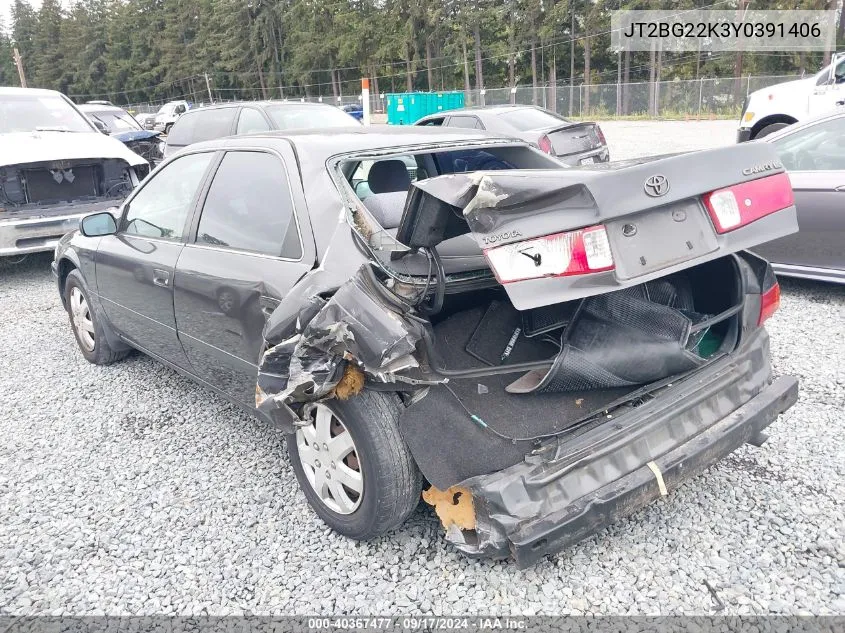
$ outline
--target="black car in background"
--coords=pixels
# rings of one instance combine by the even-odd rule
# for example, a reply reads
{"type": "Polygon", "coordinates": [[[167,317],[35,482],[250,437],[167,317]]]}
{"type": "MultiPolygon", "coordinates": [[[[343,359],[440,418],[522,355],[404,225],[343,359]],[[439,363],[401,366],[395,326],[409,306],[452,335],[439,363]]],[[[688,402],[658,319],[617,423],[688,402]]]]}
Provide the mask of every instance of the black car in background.
{"type": "Polygon", "coordinates": [[[168,134],[163,152],[165,158],[189,145],[222,137],[278,130],[344,127],[358,123],[357,119],[335,106],[319,103],[275,101],[221,104],[191,110],[181,116],[172,126],[168,134]]]}
{"type": "Polygon", "coordinates": [[[414,125],[423,126],[440,126],[487,130],[499,135],[515,137],[526,141],[572,166],[609,162],[609,152],[604,135],[599,125],[593,122],[573,122],[551,111],[535,106],[490,106],[447,111],[429,115],[418,120],[414,125]]]}

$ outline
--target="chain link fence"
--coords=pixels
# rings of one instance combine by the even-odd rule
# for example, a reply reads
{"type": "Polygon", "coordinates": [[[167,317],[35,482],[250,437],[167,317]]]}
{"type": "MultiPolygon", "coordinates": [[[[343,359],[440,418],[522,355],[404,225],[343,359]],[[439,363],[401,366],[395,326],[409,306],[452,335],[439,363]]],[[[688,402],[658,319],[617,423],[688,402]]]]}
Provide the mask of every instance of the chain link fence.
{"type": "MultiPolygon", "coordinates": [[[[615,117],[688,118],[738,117],[745,99],[751,92],[779,83],[802,78],[796,75],[774,75],[645,82],[571,85],[565,82],[546,85],[508,87],[465,91],[465,105],[537,105],[567,116],[598,119],[615,117]]],[[[294,96],[285,96],[282,89],[267,90],[270,98],[294,102],[321,102],[341,106],[361,103],[361,94],[294,96]]],[[[215,103],[263,99],[262,90],[216,90],[212,88],[215,103]]],[[[136,114],[155,113],[167,100],[130,104],[127,109],[136,114]]],[[[207,90],[194,93],[175,96],[171,100],[184,99],[200,106],[210,103],[207,90]]],[[[385,109],[385,93],[371,93],[371,112],[383,113],[385,109]]]]}

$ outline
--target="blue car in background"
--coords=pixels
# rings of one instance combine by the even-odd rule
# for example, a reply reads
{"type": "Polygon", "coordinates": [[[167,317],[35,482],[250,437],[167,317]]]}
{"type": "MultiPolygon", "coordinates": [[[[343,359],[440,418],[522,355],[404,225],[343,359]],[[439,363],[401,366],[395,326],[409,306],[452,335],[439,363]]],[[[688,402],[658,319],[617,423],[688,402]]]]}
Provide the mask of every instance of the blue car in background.
{"type": "Polygon", "coordinates": [[[123,143],[134,152],[149,162],[152,168],[162,160],[161,142],[159,138],[160,132],[147,130],[130,114],[119,107],[102,103],[87,103],[77,106],[94,124],[102,133],[110,135],[123,143]]]}
{"type": "Polygon", "coordinates": [[[352,104],[348,104],[341,107],[341,109],[349,114],[356,119],[360,121],[363,119],[363,106],[359,103],[352,104]]]}

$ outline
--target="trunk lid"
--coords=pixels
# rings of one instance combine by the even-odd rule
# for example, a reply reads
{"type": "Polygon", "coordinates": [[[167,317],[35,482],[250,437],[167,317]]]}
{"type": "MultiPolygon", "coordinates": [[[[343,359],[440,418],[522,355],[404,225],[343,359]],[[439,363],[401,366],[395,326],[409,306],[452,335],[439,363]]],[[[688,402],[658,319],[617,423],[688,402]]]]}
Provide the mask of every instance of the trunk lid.
{"type": "Polygon", "coordinates": [[[545,135],[550,141],[553,155],[560,157],[581,153],[601,148],[603,144],[596,124],[591,122],[585,122],[565,125],[540,131],[541,135],[545,135]]]}
{"type": "MultiPolygon", "coordinates": [[[[521,310],[582,298],[640,284],[798,231],[795,207],[790,194],[784,208],[726,232],[718,231],[704,200],[708,193],[784,173],[773,149],[764,144],[747,144],[713,150],[560,170],[517,170],[446,175],[416,182],[411,189],[397,239],[408,246],[436,246],[440,241],[470,232],[490,262],[493,249],[509,250],[511,263],[538,264],[531,239],[598,227],[605,232],[613,266],[599,271],[583,270],[575,274],[566,271],[540,272],[537,277],[503,280],[495,268],[514,306],[521,310]]],[[[757,195],[737,200],[742,212],[756,209],[757,195]]]]}

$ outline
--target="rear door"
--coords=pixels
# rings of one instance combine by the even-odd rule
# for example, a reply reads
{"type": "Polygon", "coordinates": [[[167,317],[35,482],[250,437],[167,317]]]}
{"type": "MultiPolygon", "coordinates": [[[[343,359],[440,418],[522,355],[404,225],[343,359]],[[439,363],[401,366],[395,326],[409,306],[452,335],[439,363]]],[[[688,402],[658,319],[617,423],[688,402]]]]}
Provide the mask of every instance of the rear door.
{"type": "Polygon", "coordinates": [[[175,266],[183,247],[198,194],[214,157],[214,152],[203,152],[182,156],[170,162],[146,180],[125,203],[118,233],[102,238],[97,251],[95,265],[97,289],[109,320],[119,333],[137,345],[177,365],[186,366],[186,358],[177,337],[173,305],[173,283],[175,266]]]}
{"type": "Polygon", "coordinates": [[[316,253],[299,180],[285,165],[297,165],[290,150],[278,153],[243,149],[227,151],[217,167],[192,227],[190,243],[185,246],[176,268],[174,306],[179,337],[195,374],[247,405],[254,405],[257,366],[262,349],[265,320],[285,295],[314,264],[316,253]]]}

